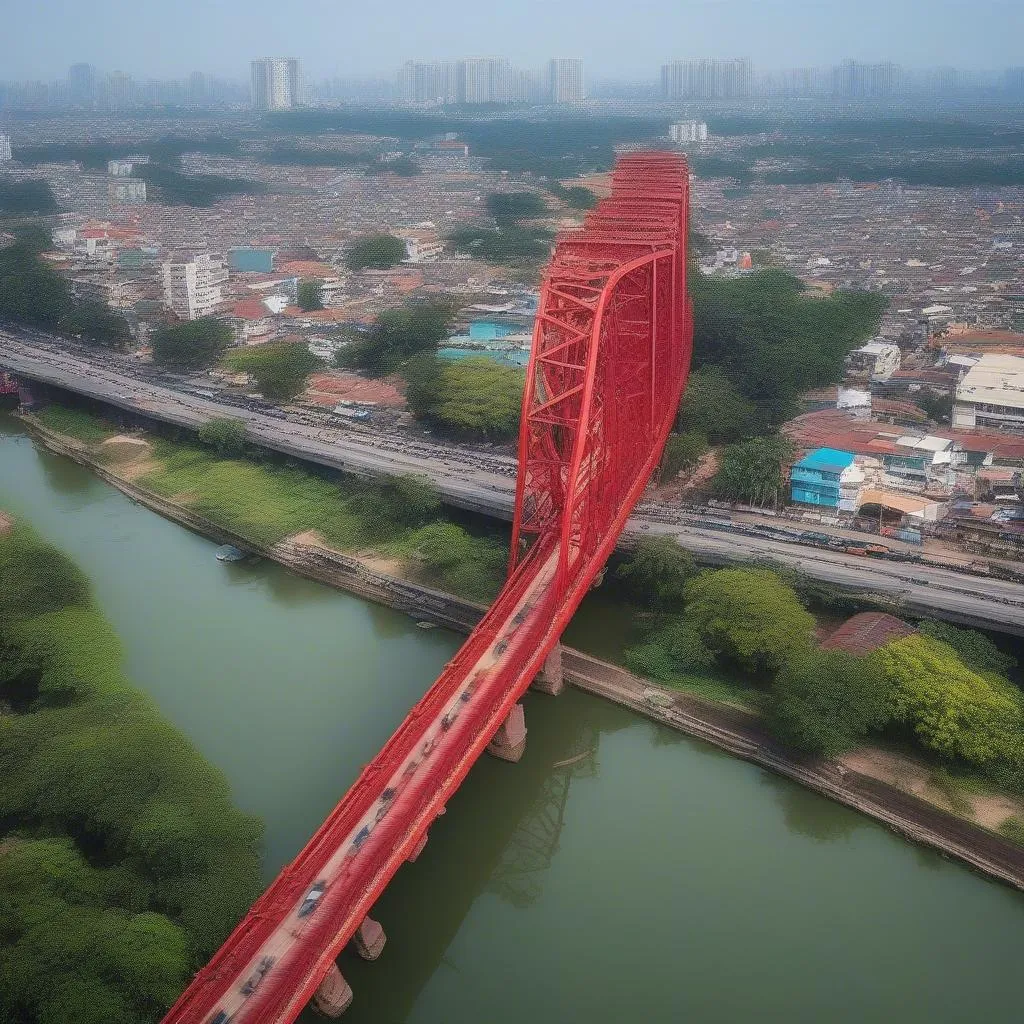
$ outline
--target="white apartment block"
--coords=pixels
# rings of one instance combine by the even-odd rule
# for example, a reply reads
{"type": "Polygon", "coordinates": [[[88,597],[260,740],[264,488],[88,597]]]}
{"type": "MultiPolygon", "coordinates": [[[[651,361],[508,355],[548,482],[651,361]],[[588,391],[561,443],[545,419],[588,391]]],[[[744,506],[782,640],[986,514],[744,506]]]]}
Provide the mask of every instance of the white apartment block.
{"type": "Polygon", "coordinates": [[[10,135],[0,133],[0,163],[7,162],[12,160],[12,151],[10,135]]]}
{"type": "Polygon", "coordinates": [[[287,110],[302,104],[302,82],[299,61],[294,58],[265,58],[251,62],[251,97],[253,106],[258,110],[287,110]]]}
{"type": "Polygon", "coordinates": [[[584,63],[582,58],[554,58],[549,61],[548,74],[548,83],[551,102],[555,104],[569,104],[582,102],[585,98],[584,63]]]}
{"type": "Polygon", "coordinates": [[[670,127],[670,137],[672,141],[678,144],[694,143],[708,141],[708,127],[706,123],[693,120],[674,122],[670,127]]]}
{"type": "Polygon", "coordinates": [[[223,301],[221,285],[227,280],[228,272],[225,261],[221,258],[208,253],[169,261],[163,264],[164,305],[181,319],[194,320],[214,313],[223,301]]]}

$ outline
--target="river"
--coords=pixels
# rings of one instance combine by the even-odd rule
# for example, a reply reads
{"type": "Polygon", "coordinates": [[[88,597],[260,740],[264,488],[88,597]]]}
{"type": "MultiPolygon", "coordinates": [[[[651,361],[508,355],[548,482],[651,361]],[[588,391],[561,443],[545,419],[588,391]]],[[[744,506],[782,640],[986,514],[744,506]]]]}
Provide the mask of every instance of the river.
{"type": "MultiPolygon", "coordinates": [[[[389,936],[383,958],[370,965],[346,954],[341,968],[355,990],[351,1024],[514,1024],[679,1022],[1016,1022],[1022,1017],[1018,978],[1024,897],[898,838],[872,821],[786,781],[571,688],[558,698],[527,696],[528,750],[518,766],[482,758],[433,830],[423,856],[400,871],[374,911],[389,936]],[[568,768],[554,765],[585,754],[568,768]]],[[[225,565],[214,560],[215,545],[138,506],[80,466],[37,449],[13,419],[0,416],[0,506],[27,517],[41,534],[71,554],[92,577],[99,603],[124,641],[128,674],[228,777],[239,806],[265,820],[267,878],[294,854],[456,649],[460,638],[443,630],[420,630],[405,616],[291,575],[273,564],[225,565]]]]}

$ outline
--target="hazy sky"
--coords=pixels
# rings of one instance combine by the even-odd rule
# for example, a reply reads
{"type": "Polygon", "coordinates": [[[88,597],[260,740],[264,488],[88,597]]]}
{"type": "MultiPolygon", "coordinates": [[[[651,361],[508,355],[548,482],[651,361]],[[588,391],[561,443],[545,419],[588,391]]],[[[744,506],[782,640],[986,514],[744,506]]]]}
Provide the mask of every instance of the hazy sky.
{"type": "Polygon", "coordinates": [[[196,69],[238,78],[247,75],[247,60],[265,55],[298,56],[311,77],[391,72],[406,59],[501,54],[528,68],[554,55],[584,56],[589,74],[602,77],[655,77],[659,63],[676,57],[749,56],[761,68],[830,64],[848,56],[864,59],[891,59],[912,66],[947,64],[967,68],[989,68],[1024,63],[1024,0],[513,0],[127,0],[0,0],[0,79],[62,77],[70,63],[87,60],[104,70],[121,70],[140,77],[178,77],[196,69]]]}

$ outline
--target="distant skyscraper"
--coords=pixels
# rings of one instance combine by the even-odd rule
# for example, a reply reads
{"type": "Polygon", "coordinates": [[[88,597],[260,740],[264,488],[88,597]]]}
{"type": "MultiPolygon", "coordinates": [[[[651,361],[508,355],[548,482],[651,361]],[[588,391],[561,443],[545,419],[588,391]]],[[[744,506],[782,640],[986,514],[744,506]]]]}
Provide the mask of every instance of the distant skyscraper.
{"type": "Polygon", "coordinates": [[[668,99],[688,99],[709,100],[746,98],[751,93],[751,65],[748,58],[735,59],[703,59],[671,62],[662,66],[662,95],[668,99]]]}
{"type": "Polygon", "coordinates": [[[251,98],[253,106],[258,110],[287,110],[302,104],[302,86],[299,62],[296,58],[265,58],[251,62],[251,98]]]}
{"type": "Polygon", "coordinates": [[[847,60],[833,70],[833,92],[838,96],[854,98],[868,98],[885,97],[893,95],[898,91],[902,83],[902,69],[897,65],[890,63],[867,64],[851,60],[847,60]]]}
{"type": "Polygon", "coordinates": [[[188,80],[186,92],[186,98],[188,103],[194,105],[201,105],[209,101],[208,89],[206,77],[202,72],[195,71],[190,73],[188,80]]]}
{"type": "Polygon", "coordinates": [[[94,99],[96,88],[96,69],[88,63],[77,63],[70,67],[68,73],[68,86],[70,97],[73,101],[82,102],[94,99]]]}
{"type": "Polygon", "coordinates": [[[131,76],[119,71],[114,71],[107,76],[105,83],[106,100],[112,109],[123,109],[132,105],[135,99],[135,83],[131,76]]]}
{"type": "Polygon", "coordinates": [[[459,62],[460,92],[460,101],[469,104],[498,103],[508,103],[512,101],[513,79],[511,64],[507,58],[470,58],[459,62]]]}
{"type": "Polygon", "coordinates": [[[585,98],[584,63],[582,58],[554,58],[549,61],[548,72],[548,83],[551,102],[557,104],[581,103],[585,98]]]}
{"type": "Polygon", "coordinates": [[[0,163],[7,162],[12,160],[12,152],[10,136],[6,134],[0,133],[0,163]]]}
{"type": "Polygon", "coordinates": [[[407,61],[399,75],[399,88],[401,99],[413,103],[428,103],[447,104],[460,102],[459,85],[459,62],[431,62],[407,61]]]}

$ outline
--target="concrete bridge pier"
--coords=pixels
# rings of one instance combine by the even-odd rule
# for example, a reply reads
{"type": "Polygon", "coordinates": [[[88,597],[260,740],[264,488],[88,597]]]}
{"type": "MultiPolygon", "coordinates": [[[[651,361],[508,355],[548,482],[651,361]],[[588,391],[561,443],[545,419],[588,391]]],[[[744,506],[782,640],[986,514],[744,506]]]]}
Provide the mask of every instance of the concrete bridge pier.
{"type": "Polygon", "coordinates": [[[487,751],[494,756],[514,763],[519,761],[525,749],[527,730],[525,724],[525,716],[522,704],[517,703],[511,710],[508,716],[499,728],[487,747],[487,751]]]}
{"type": "Polygon", "coordinates": [[[562,646],[559,640],[548,655],[540,671],[531,684],[531,688],[540,692],[554,696],[560,695],[564,687],[564,676],[562,662],[562,646]]]}
{"type": "Polygon", "coordinates": [[[386,935],[382,927],[378,922],[367,916],[360,925],[353,937],[353,943],[359,956],[365,960],[376,960],[380,955],[386,943],[386,935]]]}
{"type": "Polygon", "coordinates": [[[339,1018],[351,1004],[353,997],[352,989],[344,978],[336,964],[332,964],[330,969],[313,996],[312,1004],[315,1010],[329,1018],[339,1018]]]}
{"type": "Polygon", "coordinates": [[[409,863],[414,863],[422,853],[427,843],[428,837],[428,833],[425,832],[420,839],[407,859],[409,863]]]}

